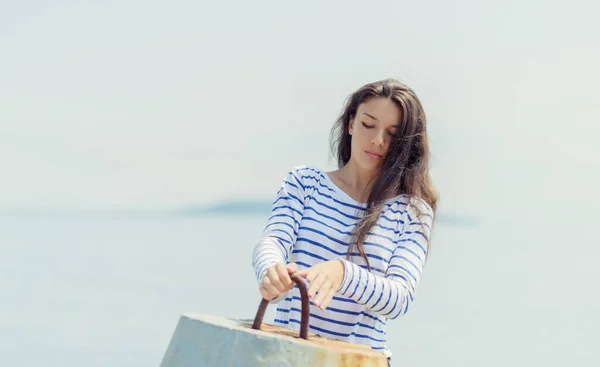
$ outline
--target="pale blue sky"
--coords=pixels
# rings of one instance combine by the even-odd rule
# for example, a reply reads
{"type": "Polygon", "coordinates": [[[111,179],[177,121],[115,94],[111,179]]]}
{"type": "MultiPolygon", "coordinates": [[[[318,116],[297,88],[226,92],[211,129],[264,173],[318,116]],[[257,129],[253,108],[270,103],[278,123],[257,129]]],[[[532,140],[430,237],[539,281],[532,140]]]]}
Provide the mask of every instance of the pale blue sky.
{"type": "Polygon", "coordinates": [[[525,192],[543,202],[570,184],[576,188],[577,205],[584,205],[586,198],[578,194],[600,186],[599,119],[600,115],[598,26],[592,25],[599,6],[535,1],[385,2],[264,2],[132,1],[92,2],[70,1],[26,1],[0,5],[0,128],[0,209],[150,209],[179,206],[234,196],[272,197],[280,180],[290,167],[301,164],[332,168],[327,156],[329,129],[348,93],[366,82],[390,76],[404,80],[418,92],[428,113],[434,178],[444,197],[441,207],[464,213],[480,213],[484,207],[508,205],[506,199],[525,192]]]}

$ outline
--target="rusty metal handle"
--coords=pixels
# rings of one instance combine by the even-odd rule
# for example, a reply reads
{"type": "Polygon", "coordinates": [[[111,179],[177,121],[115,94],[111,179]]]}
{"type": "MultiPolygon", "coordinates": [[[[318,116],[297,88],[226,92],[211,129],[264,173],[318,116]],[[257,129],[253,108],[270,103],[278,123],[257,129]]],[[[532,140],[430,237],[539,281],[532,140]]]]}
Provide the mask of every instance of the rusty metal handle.
{"type": "MultiPolygon", "coordinates": [[[[299,336],[303,339],[307,340],[308,338],[309,314],[310,316],[309,301],[306,286],[302,278],[295,274],[290,275],[291,280],[297,284],[300,291],[302,308],[301,313],[301,323],[299,336]]],[[[267,307],[270,300],[262,299],[253,323],[252,328],[256,330],[260,330],[261,325],[267,307]]]]}

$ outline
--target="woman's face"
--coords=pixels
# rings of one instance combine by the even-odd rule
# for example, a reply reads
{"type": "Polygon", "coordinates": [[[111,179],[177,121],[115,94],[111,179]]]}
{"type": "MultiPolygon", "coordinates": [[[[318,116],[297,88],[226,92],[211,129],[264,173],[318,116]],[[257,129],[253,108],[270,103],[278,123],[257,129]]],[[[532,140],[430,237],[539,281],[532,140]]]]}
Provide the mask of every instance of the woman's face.
{"type": "Polygon", "coordinates": [[[368,171],[379,171],[381,165],[389,150],[392,140],[392,136],[396,131],[401,120],[401,109],[391,100],[386,98],[374,97],[359,105],[356,115],[351,120],[349,126],[349,132],[352,137],[351,142],[351,155],[350,160],[354,160],[359,167],[368,171]]]}

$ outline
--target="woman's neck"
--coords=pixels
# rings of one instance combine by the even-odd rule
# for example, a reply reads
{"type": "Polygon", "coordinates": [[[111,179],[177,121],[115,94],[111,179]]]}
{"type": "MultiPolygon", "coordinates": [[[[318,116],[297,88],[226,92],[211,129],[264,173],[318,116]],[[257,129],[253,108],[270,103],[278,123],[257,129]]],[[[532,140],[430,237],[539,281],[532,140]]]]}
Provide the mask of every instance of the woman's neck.
{"type": "Polygon", "coordinates": [[[360,202],[366,202],[370,193],[373,183],[374,183],[377,172],[366,171],[362,169],[351,160],[347,164],[333,173],[335,178],[340,181],[347,193],[356,200],[360,202]]]}

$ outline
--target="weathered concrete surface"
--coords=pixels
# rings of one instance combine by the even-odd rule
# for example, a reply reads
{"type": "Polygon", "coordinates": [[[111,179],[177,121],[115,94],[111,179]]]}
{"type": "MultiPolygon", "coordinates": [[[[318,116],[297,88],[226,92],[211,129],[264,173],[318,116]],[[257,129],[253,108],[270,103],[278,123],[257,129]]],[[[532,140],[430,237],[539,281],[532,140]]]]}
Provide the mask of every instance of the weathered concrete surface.
{"type": "Polygon", "coordinates": [[[252,321],[240,321],[206,315],[185,314],[181,316],[160,367],[216,366],[221,367],[290,366],[352,366],[383,367],[387,366],[387,359],[385,355],[365,346],[357,345],[325,339],[310,333],[308,340],[299,339],[297,333],[287,329],[264,323],[259,331],[251,328],[252,321]]]}

